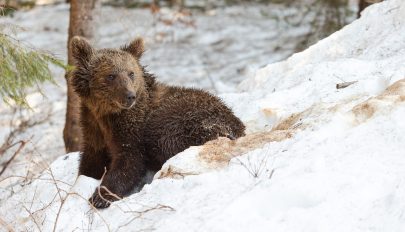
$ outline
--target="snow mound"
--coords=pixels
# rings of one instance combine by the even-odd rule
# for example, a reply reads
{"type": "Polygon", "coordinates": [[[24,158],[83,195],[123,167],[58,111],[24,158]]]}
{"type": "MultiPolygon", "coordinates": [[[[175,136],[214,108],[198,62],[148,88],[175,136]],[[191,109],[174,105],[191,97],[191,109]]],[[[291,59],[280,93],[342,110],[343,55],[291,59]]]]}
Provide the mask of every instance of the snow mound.
{"type": "Polygon", "coordinates": [[[18,230],[67,231],[80,230],[113,231],[153,230],[162,231],[383,231],[402,231],[405,226],[405,120],[405,23],[405,2],[401,0],[391,0],[374,5],[366,10],[360,19],[303,52],[294,55],[285,61],[270,65],[258,71],[255,77],[244,81],[239,87],[242,93],[220,95],[247,125],[249,134],[245,137],[233,142],[223,137],[199,147],[192,147],[169,160],[155,176],[151,184],[146,185],[141,191],[113,204],[108,209],[97,211],[86,202],[99,182],[83,176],[77,177],[78,153],[73,153],[59,158],[36,180],[16,193],[1,206],[0,221],[5,227],[18,230]],[[337,84],[353,82],[345,88],[337,88],[337,84]]]}

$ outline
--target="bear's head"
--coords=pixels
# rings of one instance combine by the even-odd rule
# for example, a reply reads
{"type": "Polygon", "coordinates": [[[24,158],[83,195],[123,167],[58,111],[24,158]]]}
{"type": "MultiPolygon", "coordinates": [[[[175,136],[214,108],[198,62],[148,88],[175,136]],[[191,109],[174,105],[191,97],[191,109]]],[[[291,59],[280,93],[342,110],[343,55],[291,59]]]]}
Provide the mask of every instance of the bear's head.
{"type": "Polygon", "coordinates": [[[139,64],[139,60],[145,50],[142,38],[137,38],[128,45],[124,46],[120,49],[103,49],[97,50],[93,48],[87,40],[78,36],[71,39],[70,46],[74,62],[75,68],[72,73],[72,78],[71,83],[76,93],[80,96],[81,100],[98,107],[103,108],[103,111],[110,112],[117,112],[124,109],[130,109],[136,102],[137,98],[144,89],[145,85],[142,66],[139,64]]]}

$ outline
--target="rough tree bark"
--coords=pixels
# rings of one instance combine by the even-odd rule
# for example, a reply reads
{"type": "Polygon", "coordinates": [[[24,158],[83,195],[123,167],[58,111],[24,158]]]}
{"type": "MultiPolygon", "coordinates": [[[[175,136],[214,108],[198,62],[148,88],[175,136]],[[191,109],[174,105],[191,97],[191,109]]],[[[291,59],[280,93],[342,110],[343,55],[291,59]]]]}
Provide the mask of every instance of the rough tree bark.
{"type": "MultiPolygon", "coordinates": [[[[99,0],[70,0],[70,18],[68,36],[68,64],[73,65],[72,55],[69,47],[70,39],[77,35],[85,37],[90,40],[93,38],[94,26],[94,20],[93,13],[97,6],[99,0]]],[[[66,151],[69,152],[78,151],[80,147],[79,147],[81,135],[79,121],[80,123],[79,114],[80,106],[79,99],[75,92],[74,92],[70,83],[70,74],[68,71],[65,75],[67,83],[67,106],[65,126],[64,128],[63,135],[66,151]]]]}

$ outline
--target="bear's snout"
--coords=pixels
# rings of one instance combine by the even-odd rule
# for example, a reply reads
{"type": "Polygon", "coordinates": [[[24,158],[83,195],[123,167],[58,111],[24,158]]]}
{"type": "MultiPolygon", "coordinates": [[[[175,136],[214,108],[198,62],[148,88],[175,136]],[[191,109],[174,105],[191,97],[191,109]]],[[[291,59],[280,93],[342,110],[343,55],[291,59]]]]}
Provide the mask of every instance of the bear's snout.
{"type": "Polygon", "coordinates": [[[126,96],[126,107],[132,107],[133,103],[134,104],[136,97],[135,98],[135,93],[131,91],[127,91],[126,96]]]}

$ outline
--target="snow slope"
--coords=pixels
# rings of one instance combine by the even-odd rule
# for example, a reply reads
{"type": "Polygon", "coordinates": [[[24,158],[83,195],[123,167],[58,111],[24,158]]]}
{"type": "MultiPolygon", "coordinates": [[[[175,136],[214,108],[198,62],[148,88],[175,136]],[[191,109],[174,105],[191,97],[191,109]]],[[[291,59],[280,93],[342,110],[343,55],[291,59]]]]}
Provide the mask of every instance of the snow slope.
{"type": "MultiPolygon", "coordinates": [[[[152,14],[150,9],[109,7],[104,6],[95,12],[96,29],[94,43],[98,48],[109,47],[118,47],[130,41],[137,36],[142,36],[146,42],[147,50],[141,62],[162,81],[166,83],[202,88],[216,93],[235,92],[240,81],[254,75],[254,71],[269,63],[285,59],[292,54],[302,39],[311,29],[309,25],[313,18],[307,17],[302,21],[301,9],[298,5],[289,6],[282,4],[255,4],[251,3],[212,9],[208,11],[193,11],[182,13],[172,9],[162,8],[160,12],[152,14]]],[[[65,151],[62,136],[65,119],[66,105],[66,86],[63,69],[56,69],[52,72],[58,85],[45,84],[41,86],[46,97],[41,96],[37,91],[30,93],[28,97],[32,110],[14,113],[12,109],[0,101],[0,145],[10,130],[22,124],[21,120],[30,119],[31,123],[41,121],[38,125],[29,127],[24,133],[17,134],[14,141],[30,141],[10,164],[0,178],[0,202],[7,198],[40,173],[65,151]]],[[[26,29],[18,33],[18,38],[36,48],[50,51],[62,59],[66,59],[66,45],[69,17],[69,4],[42,6],[28,11],[18,11],[13,18],[0,17],[0,24],[9,23],[18,25],[26,29]]],[[[0,158],[0,163],[7,162],[18,148],[14,147],[0,158]]]]}
{"type": "Polygon", "coordinates": [[[77,177],[78,153],[73,153],[59,158],[42,175],[2,204],[0,210],[0,223],[16,230],[69,231],[77,230],[112,231],[333,231],[405,231],[405,121],[405,16],[405,2],[401,0],[389,0],[368,8],[361,18],[303,52],[294,55],[285,61],[269,65],[239,85],[240,93],[226,94],[221,95],[247,125],[250,133],[245,137],[233,142],[222,138],[199,147],[192,147],[169,160],[155,176],[151,184],[146,185],[141,191],[111,205],[109,209],[98,211],[90,207],[86,201],[98,184],[95,180],[83,176],[77,177]],[[358,81],[346,88],[337,89],[335,84],[358,81]]]}

